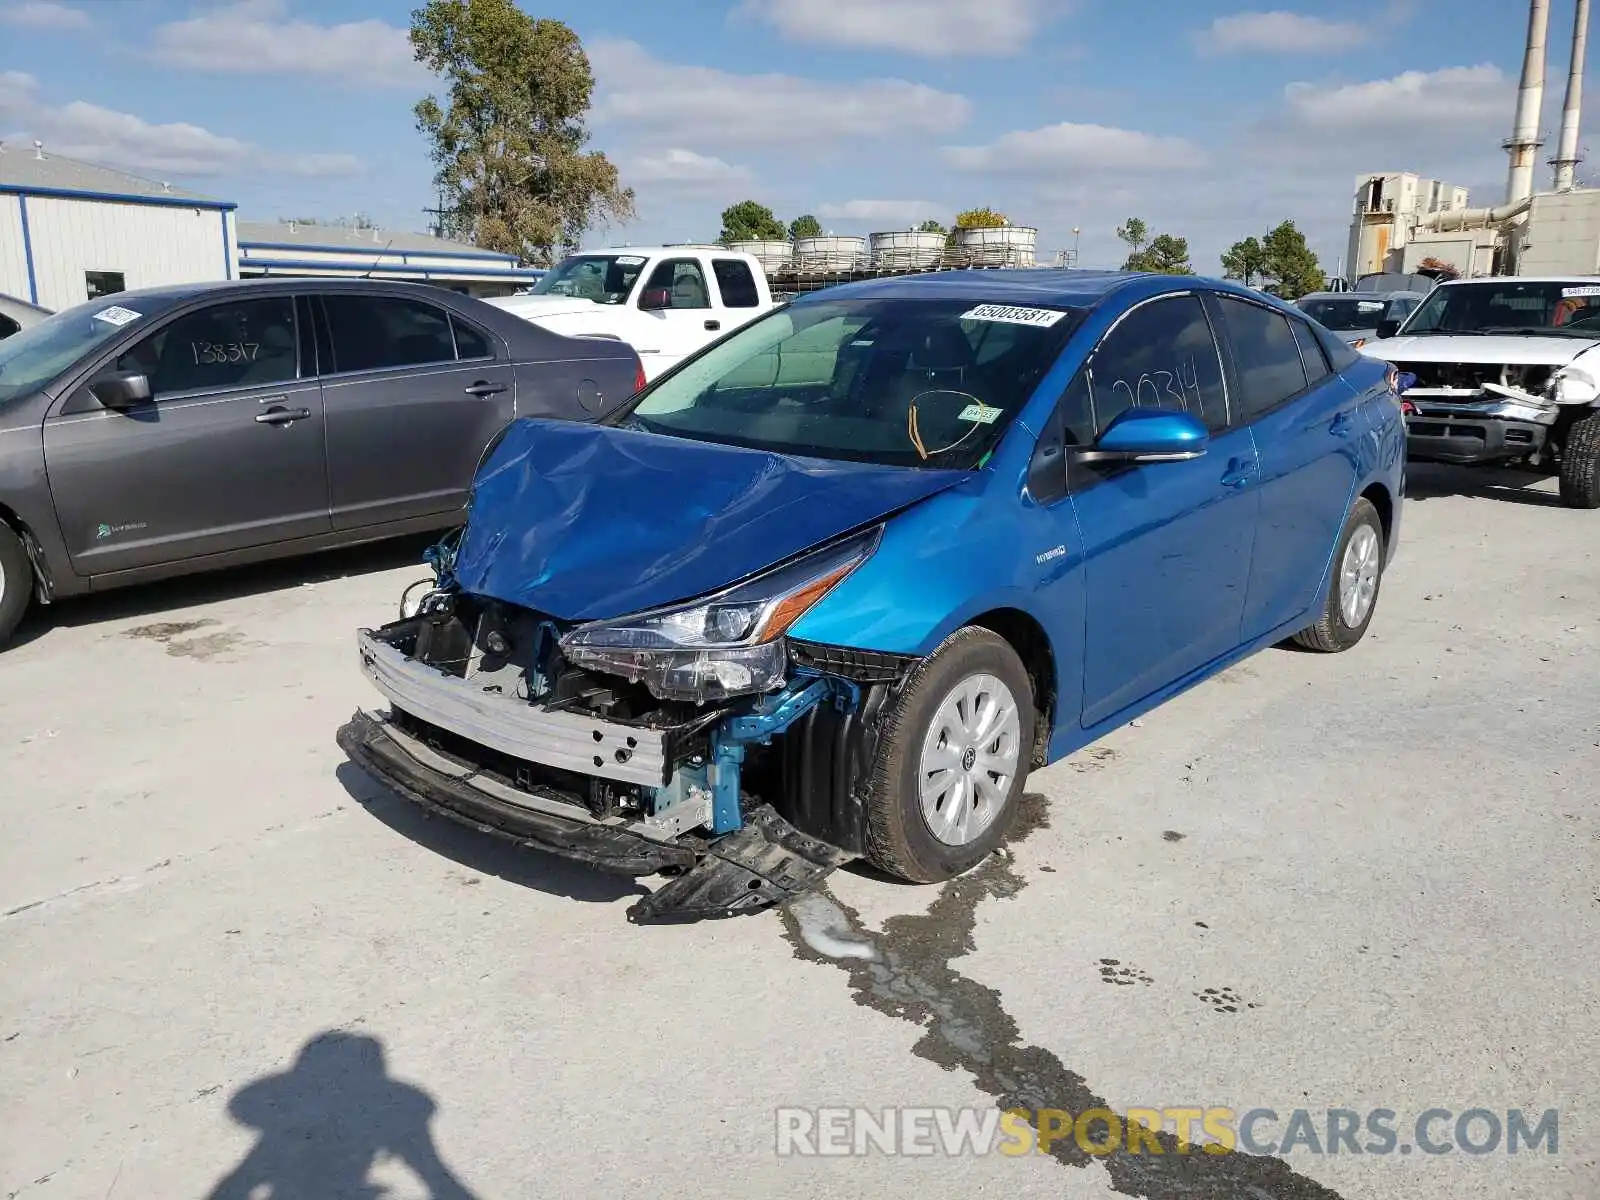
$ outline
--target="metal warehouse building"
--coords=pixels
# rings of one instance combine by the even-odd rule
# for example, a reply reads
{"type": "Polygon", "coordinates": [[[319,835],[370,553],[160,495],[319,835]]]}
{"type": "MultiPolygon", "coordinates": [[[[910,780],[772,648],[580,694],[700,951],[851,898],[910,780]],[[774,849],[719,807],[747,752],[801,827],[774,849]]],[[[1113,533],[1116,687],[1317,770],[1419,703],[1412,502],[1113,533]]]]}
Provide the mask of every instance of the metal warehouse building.
{"type": "Polygon", "coordinates": [[[35,147],[0,146],[0,291],[58,310],[123,289],[236,277],[232,203],[199,196],[121,172],[46,153],[35,147]]]}
{"type": "Polygon", "coordinates": [[[0,294],[10,294],[55,311],[124,290],[181,283],[260,276],[391,278],[423,282],[480,297],[506,295],[540,280],[544,271],[520,268],[515,257],[423,234],[333,225],[237,222],[235,203],[209,198],[116,170],[52,154],[38,144],[23,148],[0,143],[0,294]]]}

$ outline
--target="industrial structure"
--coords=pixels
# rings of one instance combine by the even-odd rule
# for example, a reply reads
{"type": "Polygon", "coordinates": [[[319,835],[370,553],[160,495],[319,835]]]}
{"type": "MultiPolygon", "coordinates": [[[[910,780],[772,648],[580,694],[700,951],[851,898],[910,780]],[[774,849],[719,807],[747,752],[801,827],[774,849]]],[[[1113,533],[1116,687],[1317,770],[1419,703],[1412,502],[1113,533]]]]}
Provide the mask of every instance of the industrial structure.
{"type": "Polygon", "coordinates": [[[539,280],[545,272],[520,267],[516,257],[421,234],[337,225],[239,222],[234,202],[204,196],[134,175],[47,152],[41,142],[28,146],[0,145],[0,291],[55,311],[129,289],[259,276],[346,277],[368,276],[424,282],[477,296],[505,295],[539,280]]]}
{"type": "Polygon", "coordinates": [[[1465,277],[1492,274],[1600,274],[1600,189],[1578,187],[1576,170],[1581,160],[1580,122],[1590,0],[1575,0],[1567,81],[1550,191],[1535,191],[1536,158],[1544,140],[1539,126],[1545,87],[1549,0],[1530,0],[1525,48],[1511,135],[1503,144],[1509,159],[1504,202],[1490,207],[1470,207],[1466,189],[1402,171],[1358,176],[1346,261],[1351,278],[1384,272],[1412,274],[1434,259],[1465,277]]]}

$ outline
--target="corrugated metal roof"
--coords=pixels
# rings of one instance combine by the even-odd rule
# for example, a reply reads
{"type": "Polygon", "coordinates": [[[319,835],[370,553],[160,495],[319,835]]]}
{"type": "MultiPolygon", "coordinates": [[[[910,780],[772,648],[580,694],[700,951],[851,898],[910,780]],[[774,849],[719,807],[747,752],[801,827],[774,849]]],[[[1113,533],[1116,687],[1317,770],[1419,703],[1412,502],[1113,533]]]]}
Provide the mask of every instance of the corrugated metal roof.
{"type": "MultiPolygon", "coordinates": [[[[457,253],[470,257],[486,257],[492,253],[472,245],[419,233],[332,225],[291,224],[284,222],[238,221],[237,237],[241,247],[258,246],[290,246],[303,250],[321,249],[370,254],[384,250],[386,246],[391,253],[425,253],[440,254],[457,253]]],[[[496,253],[495,257],[514,264],[515,256],[496,253]]]]}
{"type": "Polygon", "coordinates": [[[42,158],[38,157],[33,147],[8,142],[0,151],[0,186],[11,188],[36,188],[48,190],[73,191],[165,199],[192,199],[212,204],[221,203],[212,198],[118,170],[53,154],[47,148],[42,158]]]}

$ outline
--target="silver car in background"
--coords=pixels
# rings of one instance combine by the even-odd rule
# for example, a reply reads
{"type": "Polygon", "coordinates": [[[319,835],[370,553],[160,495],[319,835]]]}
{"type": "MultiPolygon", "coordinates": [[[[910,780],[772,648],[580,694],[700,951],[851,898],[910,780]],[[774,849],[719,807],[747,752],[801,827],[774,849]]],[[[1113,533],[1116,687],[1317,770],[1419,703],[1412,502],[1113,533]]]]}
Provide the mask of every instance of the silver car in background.
{"type": "Polygon", "coordinates": [[[52,314],[50,310],[8,294],[0,293],[0,341],[39,323],[52,314]]]}
{"type": "Polygon", "coordinates": [[[1389,291],[1377,292],[1349,291],[1339,292],[1323,291],[1303,295],[1296,303],[1301,310],[1354,348],[1359,348],[1377,337],[1380,324],[1386,321],[1402,322],[1425,298],[1426,293],[1418,291],[1389,291]]]}

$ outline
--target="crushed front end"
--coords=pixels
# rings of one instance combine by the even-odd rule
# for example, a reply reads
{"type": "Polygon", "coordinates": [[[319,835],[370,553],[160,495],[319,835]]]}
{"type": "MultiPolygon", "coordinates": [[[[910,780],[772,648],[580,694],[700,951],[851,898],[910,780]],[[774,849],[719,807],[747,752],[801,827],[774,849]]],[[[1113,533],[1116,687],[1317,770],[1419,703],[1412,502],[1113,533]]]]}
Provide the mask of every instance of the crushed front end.
{"type": "Polygon", "coordinates": [[[362,671],[389,702],[388,712],[358,712],[338,735],[353,760],[410,800],[473,827],[611,872],[672,878],[628,911],[634,921],[728,915],[762,908],[810,888],[864,850],[863,791],[875,748],[879,716],[915,660],[797,642],[784,636],[790,623],[872,551],[875,530],[839,542],[709,599],[623,619],[574,623],[461,589],[450,581],[447,561],[413,615],[357,634],[362,671]]]}
{"type": "Polygon", "coordinates": [[[1596,381],[1580,368],[1546,364],[1417,362],[1396,361],[1402,403],[1406,413],[1408,457],[1415,461],[1468,465],[1522,462],[1536,468],[1546,467],[1558,452],[1564,413],[1571,414],[1573,405],[1589,406],[1596,394],[1596,381]]]}

